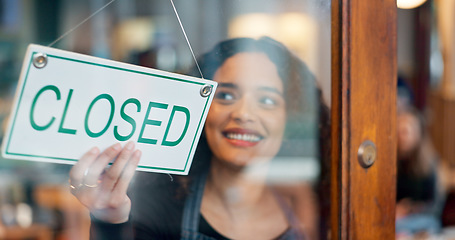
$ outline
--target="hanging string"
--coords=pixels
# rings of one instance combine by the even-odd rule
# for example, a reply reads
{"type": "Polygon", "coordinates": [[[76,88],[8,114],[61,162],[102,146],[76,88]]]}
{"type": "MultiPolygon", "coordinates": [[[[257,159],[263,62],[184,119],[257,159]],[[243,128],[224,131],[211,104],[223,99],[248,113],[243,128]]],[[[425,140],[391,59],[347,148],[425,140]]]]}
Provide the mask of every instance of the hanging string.
{"type": "MultiPolygon", "coordinates": [[[[173,2],[173,0],[170,0],[172,6],[175,14],[179,23],[180,27],[182,31],[188,46],[192,55],[196,65],[200,74],[202,79],[204,79],[202,72],[196,58],[190,43],[181,21],[179,15],[175,6],[173,2]]],[[[171,183],[174,180],[171,174],[166,174],[170,177],[171,183]]]]}
{"type": "Polygon", "coordinates": [[[174,179],[173,178],[171,174],[167,173],[167,174],[170,178],[170,180],[172,183],[174,179]]]}
{"type": "MultiPolygon", "coordinates": [[[[69,34],[75,30],[90,19],[103,10],[111,4],[117,0],[111,0],[99,9],[75,26],[63,34],[47,46],[51,47],[54,45],[69,34]]],[[[173,2],[173,0],[170,0],[171,3],[175,14],[176,16],[189,48],[194,60],[202,79],[204,79],[202,72],[196,58],[186,33],[176,8],[173,2]]]]}
{"type": "Polygon", "coordinates": [[[180,25],[180,26],[185,38],[190,50],[194,60],[198,69],[202,79],[204,79],[203,75],[196,58],[190,43],[181,21],[179,15],[173,2],[173,0],[170,0],[171,3],[175,14],[180,25]]]}
{"type": "Polygon", "coordinates": [[[107,7],[112,3],[116,1],[117,0],[111,0],[111,1],[107,3],[99,9],[93,13],[89,16],[74,27],[69,30],[59,37],[54,41],[47,46],[50,47],[51,47],[65,37],[76,29],[83,24],[89,20],[97,14],[103,10],[107,7]]]}

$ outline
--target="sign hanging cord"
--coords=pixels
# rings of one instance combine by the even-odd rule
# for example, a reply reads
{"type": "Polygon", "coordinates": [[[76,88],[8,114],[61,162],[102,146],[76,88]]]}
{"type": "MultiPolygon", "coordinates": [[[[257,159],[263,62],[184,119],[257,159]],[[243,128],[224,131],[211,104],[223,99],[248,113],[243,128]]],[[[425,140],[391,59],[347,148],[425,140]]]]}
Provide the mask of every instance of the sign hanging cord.
{"type": "Polygon", "coordinates": [[[111,1],[107,3],[99,9],[93,13],[85,19],[75,26],[63,34],[54,41],[47,46],[50,47],[51,47],[65,37],[76,29],[83,24],[89,20],[97,14],[103,10],[116,0],[111,0],[111,1]]]}
{"type": "MultiPolygon", "coordinates": [[[[111,4],[117,0],[111,0],[99,9],[86,18],[75,26],[63,34],[55,40],[48,45],[48,47],[52,47],[54,45],[69,34],[75,30],[90,19],[103,10],[111,4]]],[[[175,14],[179,23],[180,27],[182,31],[191,53],[195,62],[202,79],[204,79],[202,72],[196,58],[186,33],[183,26],[176,8],[173,2],[173,0],[170,0],[171,3],[175,14]]]]}
{"type": "Polygon", "coordinates": [[[194,60],[198,69],[202,79],[204,79],[203,75],[196,58],[190,43],[181,21],[179,15],[173,2],[173,0],[170,0],[171,3],[175,14],[179,23],[180,26],[185,38],[190,50],[194,60]]]}

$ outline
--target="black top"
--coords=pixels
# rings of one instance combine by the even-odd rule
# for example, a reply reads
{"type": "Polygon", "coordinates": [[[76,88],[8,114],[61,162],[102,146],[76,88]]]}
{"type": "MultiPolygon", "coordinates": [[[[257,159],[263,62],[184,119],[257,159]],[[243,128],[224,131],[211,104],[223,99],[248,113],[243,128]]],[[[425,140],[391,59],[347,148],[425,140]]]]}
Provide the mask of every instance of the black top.
{"type": "MultiPolygon", "coordinates": [[[[178,190],[179,184],[174,180],[172,182],[170,177],[164,174],[155,174],[138,172],[130,191],[129,195],[132,201],[132,209],[130,219],[128,222],[120,224],[111,224],[98,221],[92,217],[92,223],[90,233],[91,239],[101,240],[130,239],[180,239],[182,218],[185,199],[184,194],[179,194],[178,190]]],[[[207,236],[222,240],[227,239],[211,227],[205,219],[201,215],[199,227],[199,231],[207,236]]]]}
{"type": "Polygon", "coordinates": [[[211,226],[209,224],[206,220],[202,215],[200,215],[199,226],[199,231],[203,234],[207,236],[209,236],[219,240],[228,240],[228,238],[224,236],[219,233],[211,226]]]}
{"type": "MultiPolygon", "coordinates": [[[[185,194],[179,192],[181,189],[176,181],[172,181],[169,176],[162,174],[155,174],[138,172],[133,184],[129,195],[132,201],[132,208],[130,217],[128,222],[120,224],[112,224],[99,221],[92,217],[92,223],[90,231],[90,238],[98,240],[117,240],[134,239],[139,240],[144,239],[180,239],[182,226],[183,213],[186,199],[185,194]]],[[[200,213],[199,218],[198,232],[206,236],[215,239],[226,240],[229,239],[219,233],[208,223],[200,213]]],[[[296,233],[292,227],[276,239],[303,239],[303,236],[299,237],[294,237],[296,233]]]]}
{"type": "Polygon", "coordinates": [[[413,174],[405,172],[399,165],[397,173],[397,201],[402,200],[400,199],[408,198],[414,201],[423,202],[429,202],[435,200],[437,189],[436,190],[437,182],[436,175],[435,171],[431,171],[430,175],[424,176],[416,176],[413,174]]]}
{"type": "Polygon", "coordinates": [[[128,194],[132,202],[131,214],[128,222],[121,224],[110,224],[98,221],[92,217],[91,235],[91,239],[172,239],[180,239],[182,216],[185,198],[176,196],[177,189],[179,185],[168,176],[164,174],[155,174],[151,173],[137,172],[133,183],[128,194]]]}

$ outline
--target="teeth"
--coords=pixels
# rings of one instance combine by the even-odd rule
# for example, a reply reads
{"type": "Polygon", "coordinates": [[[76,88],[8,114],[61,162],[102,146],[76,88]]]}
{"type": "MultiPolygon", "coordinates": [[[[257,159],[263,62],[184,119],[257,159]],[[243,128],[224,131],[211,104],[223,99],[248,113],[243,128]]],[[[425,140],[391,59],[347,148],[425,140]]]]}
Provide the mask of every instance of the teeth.
{"type": "Polygon", "coordinates": [[[252,134],[246,134],[232,133],[228,133],[227,136],[227,138],[237,140],[247,141],[252,142],[258,142],[260,139],[260,137],[256,135],[252,134]]]}

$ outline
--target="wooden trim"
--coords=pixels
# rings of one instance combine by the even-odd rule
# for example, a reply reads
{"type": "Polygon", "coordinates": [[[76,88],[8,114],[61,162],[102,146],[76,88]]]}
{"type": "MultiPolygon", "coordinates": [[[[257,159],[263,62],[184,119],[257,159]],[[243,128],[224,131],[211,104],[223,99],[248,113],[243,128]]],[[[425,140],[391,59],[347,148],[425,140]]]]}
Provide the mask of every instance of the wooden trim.
{"type": "Polygon", "coordinates": [[[331,89],[332,93],[331,102],[331,136],[332,140],[331,157],[331,216],[331,230],[329,239],[345,239],[345,237],[341,238],[342,230],[347,228],[340,225],[344,222],[345,224],[348,219],[342,219],[345,215],[342,216],[341,213],[346,211],[345,206],[341,206],[348,201],[341,199],[346,195],[342,195],[342,186],[346,186],[346,177],[343,182],[341,171],[343,169],[341,165],[341,156],[342,130],[341,126],[342,120],[342,101],[342,74],[348,71],[345,69],[341,69],[347,65],[342,65],[342,58],[346,53],[342,52],[347,50],[347,48],[343,48],[344,44],[342,33],[346,31],[342,26],[347,26],[347,24],[343,25],[346,20],[341,19],[342,16],[347,16],[346,9],[346,2],[333,0],[331,11],[332,16],[331,20],[332,24],[332,33],[331,37],[332,41],[331,47],[332,63],[331,73],[332,77],[331,89]]]}
{"type": "Polygon", "coordinates": [[[397,76],[396,49],[396,0],[340,0],[332,2],[332,138],[331,234],[332,239],[395,239],[396,143],[396,80],[397,76]],[[358,163],[357,156],[358,147],[365,140],[371,140],[377,145],[377,160],[370,168],[365,169],[358,163]]]}

